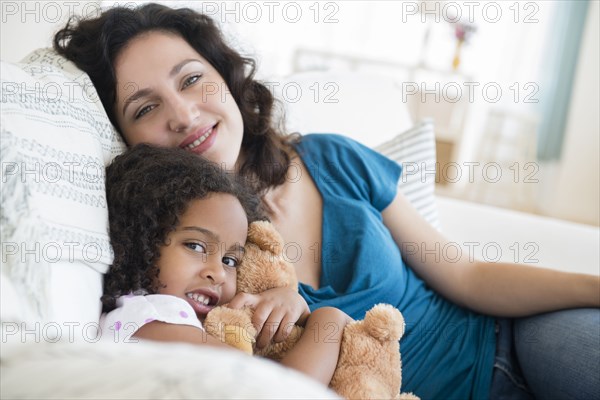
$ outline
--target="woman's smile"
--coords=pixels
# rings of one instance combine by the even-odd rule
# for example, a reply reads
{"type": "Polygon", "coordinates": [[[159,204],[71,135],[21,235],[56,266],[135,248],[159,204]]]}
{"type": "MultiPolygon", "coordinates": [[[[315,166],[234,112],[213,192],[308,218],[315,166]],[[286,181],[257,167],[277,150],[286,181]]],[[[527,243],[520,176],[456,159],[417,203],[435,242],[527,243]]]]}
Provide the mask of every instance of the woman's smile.
{"type": "Polygon", "coordinates": [[[206,127],[202,127],[198,129],[187,137],[179,146],[184,149],[188,150],[200,155],[209,149],[214,143],[216,139],[217,133],[218,123],[213,124],[206,127]]]}

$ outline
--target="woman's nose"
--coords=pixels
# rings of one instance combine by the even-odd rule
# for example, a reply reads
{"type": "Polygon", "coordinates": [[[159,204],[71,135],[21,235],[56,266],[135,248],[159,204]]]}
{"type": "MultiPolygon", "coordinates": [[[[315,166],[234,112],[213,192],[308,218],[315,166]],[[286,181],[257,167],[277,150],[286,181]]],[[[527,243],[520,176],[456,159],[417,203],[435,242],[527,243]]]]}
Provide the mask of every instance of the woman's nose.
{"type": "Polygon", "coordinates": [[[183,132],[192,126],[193,126],[194,122],[198,115],[197,109],[195,108],[194,103],[186,99],[182,96],[173,96],[170,102],[169,109],[170,107],[169,120],[168,122],[170,131],[178,133],[183,132]]]}

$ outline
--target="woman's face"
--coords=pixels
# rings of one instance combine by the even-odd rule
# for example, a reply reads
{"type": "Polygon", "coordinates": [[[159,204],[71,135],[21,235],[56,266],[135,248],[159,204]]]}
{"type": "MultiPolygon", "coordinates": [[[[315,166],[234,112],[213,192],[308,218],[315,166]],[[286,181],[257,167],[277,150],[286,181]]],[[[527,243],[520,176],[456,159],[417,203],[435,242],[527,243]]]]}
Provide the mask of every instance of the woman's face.
{"type": "Polygon", "coordinates": [[[117,87],[117,98],[115,109],[117,121],[128,144],[147,143],[167,147],[181,147],[222,165],[229,170],[234,170],[240,151],[243,132],[243,123],[240,111],[224,80],[216,70],[182,38],[174,34],[156,31],[143,34],[132,39],[115,60],[117,87]]]}

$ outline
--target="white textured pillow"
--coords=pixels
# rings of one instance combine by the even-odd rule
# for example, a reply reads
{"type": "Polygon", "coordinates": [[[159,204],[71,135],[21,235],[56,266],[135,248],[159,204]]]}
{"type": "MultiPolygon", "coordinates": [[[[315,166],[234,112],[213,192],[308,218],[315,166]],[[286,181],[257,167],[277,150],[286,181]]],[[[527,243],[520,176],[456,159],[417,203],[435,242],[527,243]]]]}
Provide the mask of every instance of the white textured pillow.
{"type": "Polygon", "coordinates": [[[426,119],[418,123],[414,127],[401,133],[392,139],[375,147],[377,151],[402,165],[402,174],[398,186],[399,190],[432,226],[439,230],[440,228],[438,213],[434,195],[435,187],[435,170],[436,156],[434,126],[432,120],[426,119]]]}
{"type": "Polygon", "coordinates": [[[109,340],[101,340],[96,343],[17,344],[3,347],[1,368],[2,382],[0,389],[0,398],[16,399],[226,399],[340,399],[335,393],[319,383],[298,372],[268,360],[249,356],[239,351],[219,349],[208,346],[141,341],[137,343],[113,343],[109,340]]]}
{"type": "Polygon", "coordinates": [[[105,197],[104,168],[125,146],[109,121],[88,76],[50,49],[38,49],[19,64],[1,62],[2,101],[0,158],[2,167],[1,210],[0,225],[2,236],[2,279],[9,278],[20,303],[8,302],[2,292],[2,321],[78,322],[99,320],[102,275],[113,260],[108,235],[108,216],[105,197]]]}

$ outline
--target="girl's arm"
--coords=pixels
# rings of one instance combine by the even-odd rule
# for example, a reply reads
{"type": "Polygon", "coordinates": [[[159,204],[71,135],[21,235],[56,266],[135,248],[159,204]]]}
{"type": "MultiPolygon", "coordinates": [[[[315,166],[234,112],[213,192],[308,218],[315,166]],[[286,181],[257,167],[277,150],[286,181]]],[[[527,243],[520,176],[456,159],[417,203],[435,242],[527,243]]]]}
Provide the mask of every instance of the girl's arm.
{"type": "Polygon", "coordinates": [[[384,221],[401,250],[403,258],[412,269],[432,288],[448,299],[460,305],[482,313],[500,316],[518,317],[560,309],[582,307],[600,307],[600,277],[591,275],[562,272],[543,268],[507,263],[492,263],[473,260],[469,260],[468,252],[462,250],[462,257],[452,262],[447,260],[442,251],[449,242],[444,236],[426,222],[400,192],[395,199],[382,213],[384,221]]]}
{"type": "Polygon", "coordinates": [[[308,317],[303,334],[294,346],[281,361],[282,364],[297,370],[329,386],[338,361],[343,331],[345,326],[353,320],[340,310],[330,307],[324,307],[316,310],[308,317]]]}
{"type": "Polygon", "coordinates": [[[144,325],[133,334],[133,337],[144,339],[167,342],[179,342],[203,345],[207,345],[232,349],[232,347],[222,342],[210,335],[205,331],[194,326],[173,324],[157,321],[153,321],[144,325]]]}

